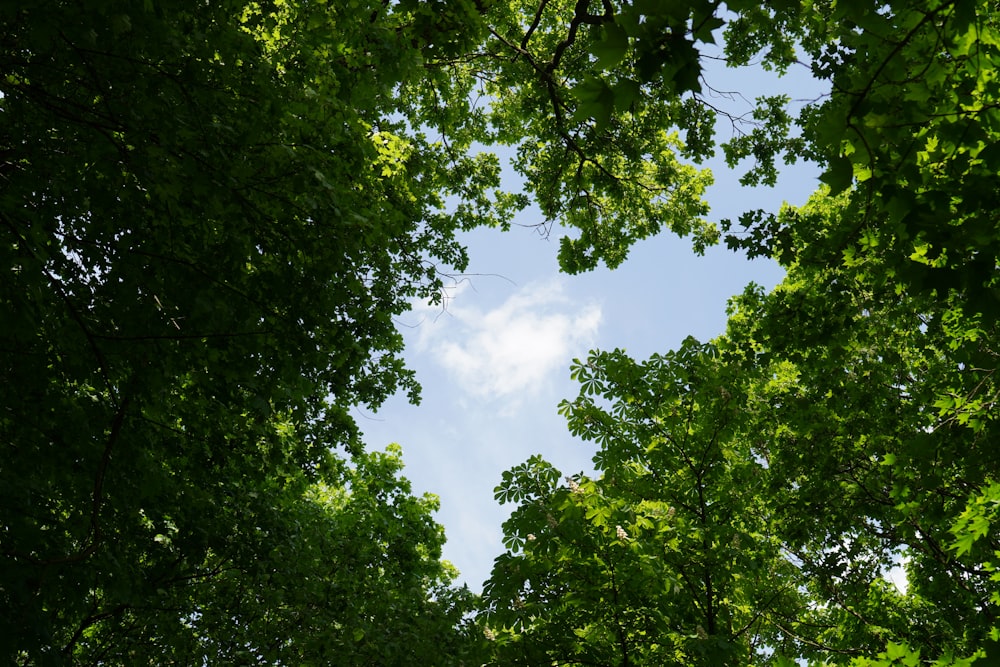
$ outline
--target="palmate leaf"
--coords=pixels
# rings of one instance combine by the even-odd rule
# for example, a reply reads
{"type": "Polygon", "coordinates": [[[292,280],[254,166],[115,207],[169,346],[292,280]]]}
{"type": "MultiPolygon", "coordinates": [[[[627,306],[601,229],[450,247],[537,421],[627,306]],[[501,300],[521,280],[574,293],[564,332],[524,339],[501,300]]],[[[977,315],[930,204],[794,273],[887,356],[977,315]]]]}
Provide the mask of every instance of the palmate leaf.
{"type": "Polygon", "coordinates": [[[629,38],[626,32],[618,23],[610,22],[601,26],[601,38],[590,45],[590,51],[596,58],[596,68],[600,70],[608,70],[614,68],[625,58],[629,48],[629,38]]]}
{"type": "Polygon", "coordinates": [[[610,121],[615,108],[616,98],[615,92],[602,77],[589,76],[573,89],[573,94],[578,103],[573,117],[575,121],[580,122],[593,119],[595,123],[595,128],[599,131],[606,127],[610,121]]]}
{"type": "Polygon", "coordinates": [[[974,543],[992,532],[1000,511],[1000,483],[993,483],[972,498],[958,518],[951,530],[955,537],[952,547],[959,557],[968,552],[973,548],[974,543]]]}
{"type": "Polygon", "coordinates": [[[846,190],[851,186],[854,176],[854,167],[852,161],[847,156],[840,156],[830,161],[828,167],[819,178],[824,183],[830,187],[830,194],[835,195],[846,190]]]}

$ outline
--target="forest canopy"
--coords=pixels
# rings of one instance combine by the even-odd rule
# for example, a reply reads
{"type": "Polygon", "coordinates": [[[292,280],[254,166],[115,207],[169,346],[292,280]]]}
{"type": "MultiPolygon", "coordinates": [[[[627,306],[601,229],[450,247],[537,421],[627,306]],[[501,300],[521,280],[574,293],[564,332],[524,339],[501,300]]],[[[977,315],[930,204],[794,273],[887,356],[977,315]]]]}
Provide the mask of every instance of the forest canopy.
{"type": "Polygon", "coordinates": [[[304,1],[50,0],[3,4],[0,15],[0,443],[0,660],[16,664],[655,665],[992,664],[999,656],[997,410],[1000,92],[998,8],[987,0],[742,2],[619,0],[304,1]],[[788,277],[770,293],[753,286],[731,300],[726,332],[636,361],[620,350],[596,351],[571,366],[581,393],[559,407],[573,434],[594,445],[596,475],[564,475],[538,456],[504,474],[496,500],[515,505],[492,576],[480,597],[454,585],[432,496],[413,495],[397,450],[366,452],[350,409],[377,406],[396,392],[420,399],[394,320],[415,298],[439,300],[444,279],[468,264],[457,232],[483,226],[506,230],[528,206],[538,207],[548,231],[562,225],[558,262],[568,274],[621,265],[633,244],[664,231],[691,238],[695,253],[714,243],[781,262],[788,277]],[[712,221],[704,161],[717,153],[743,172],[744,185],[775,185],[783,162],[819,164],[822,184],[806,205],[712,221]],[[705,59],[710,47],[730,66],[805,67],[831,92],[795,111],[786,96],[757,97],[750,118],[729,117],[712,103],[705,59]],[[512,152],[523,190],[503,190],[498,147],[512,152]],[[885,571],[901,563],[908,575],[905,591],[886,582],[885,571]]]}

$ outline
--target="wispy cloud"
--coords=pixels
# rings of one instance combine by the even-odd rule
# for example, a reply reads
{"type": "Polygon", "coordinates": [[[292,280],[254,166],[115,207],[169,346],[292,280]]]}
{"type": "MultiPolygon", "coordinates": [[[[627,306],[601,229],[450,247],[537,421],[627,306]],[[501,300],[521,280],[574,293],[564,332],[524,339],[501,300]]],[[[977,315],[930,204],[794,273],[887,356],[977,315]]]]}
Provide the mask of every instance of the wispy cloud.
{"type": "Polygon", "coordinates": [[[445,311],[420,308],[426,317],[418,329],[417,351],[430,355],[458,382],[466,393],[485,398],[521,398],[536,394],[553,376],[565,371],[572,357],[583,355],[593,345],[601,319],[601,309],[596,303],[576,304],[566,296],[562,280],[557,278],[547,283],[525,285],[495,308],[482,310],[475,303],[475,294],[460,288],[452,292],[445,311]]]}

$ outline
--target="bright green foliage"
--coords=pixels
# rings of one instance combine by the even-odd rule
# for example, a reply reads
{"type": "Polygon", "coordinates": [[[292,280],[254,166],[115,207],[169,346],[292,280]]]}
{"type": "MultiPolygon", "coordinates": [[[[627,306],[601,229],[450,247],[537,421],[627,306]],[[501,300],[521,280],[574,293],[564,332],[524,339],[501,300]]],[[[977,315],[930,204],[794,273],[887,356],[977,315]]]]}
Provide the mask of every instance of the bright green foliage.
{"type": "MultiPolygon", "coordinates": [[[[592,503],[575,534],[559,535],[545,551],[537,527],[540,508],[569,527],[565,490],[528,483],[527,470],[515,471],[500,488],[502,498],[522,503],[506,527],[511,552],[500,557],[487,596],[500,665],[518,658],[585,664],[696,664],[700,658],[674,640],[687,618],[675,610],[655,629],[630,625],[611,593],[632,594],[614,583],[620,570],[634,571],[648,528],[637,523],[644,503],[665,502],[680,512],[676,497],[692,466],[682,455],[655,459],[662,431],[695,439],[706,430],[672,423],[663,412],[674,402],[697,407],[694,423],[718,428],[717,450],[706,446],[705,490],[719,508],[758,508],[756,529],[780,550],[773,563],[803,599],[759,614],[774,664],[992,664],[998,639],[996,558],[1000,558],[997,437],[997,282],[1000,242],[996,221],[998,59],[1000,46],[995,4],[986,2],[903,2],[735,2],[705,7],[700,3],[599,3],[617,27],[603,21],[589,50],[599,71],[578,83],[578,99],[600,131],[615,127],[620,95],[640,113],[652,103],[616,85],[622,76],[699,104],[698,85],[677,79],[672,64],[698,62],[690,46],[711,36],[699,30],[699,17],[712,16],[712,28],[722,27],[730,64],[761,61],[780,72],[802,61],[832,88],[793,119],[783,97],[761,98],[753,115],[759,126],[723,145],[729,163],[753,160],[744,183],[774,183],[777,160],[809,159],[821,164],[823,184],[805,208],[745,212],[742,231],[725,222],[730,246],[778,259],[789,271],[787,280],[769,295],[753,287],[733,301],[728,332],[708,353],[732,405],[709,399],[704,384],[663,382],[662,365],[690,369],[690,346],[639,365],[620,354],[598,354],[572,371],[582,384],[581,398],[563,407],[573,433],[596,442],[599,479],[573,481],[589,492],[575,502],[592,503]],[[524,581],[546,583],[598,599],[575,618],[555,595],[548,614],[534,609],[526,618],[508,610],[524,581]],[[886,582],[883,573],[900,562],[908,575],[905,593],[886,582]],[[566,628],[582,629],[588,645],[566,643],[566,628]],[[609,536],[610,525],[620,525],[631,540],[619,544],[609,536]],[[676,648],[670,658],[643,652],[654,646],[676,648]],[[662,45],[651,50],[646,25],[652,25],[662,45]],[[752,485],[741,474],[750,467],[759,470],[752,485]]],[[[638,605],[650,619],[668,604],[659,597],[659,584],[675,579],[678,565],[668,555],[652,561],[638,605]]],[[[744,565],[721,558],[712,562],[714,576],[747,582],[744,565]]],[[[738,534],[745,515],[733,510],[715,531],[738,534]]],[[[745,664],[755,659],[747,652],[729,654],[728,664],[745,664]]],[[[704,563],[704,553],[688,546],[689,566],[704,563]]],[[[701,598],[689,589],[687,604],[701,598]]]]}
{"type": "MultiPolygon", "coordinates": [[[[684,30],[690,9],[678,10],[674,3],[596,3],[553,0],[534,3],[496,2],[489,15],[491,36],[486,48],[495,58],[482,63],[491,107],[490,119],[494,140],[517,147],[516,169],[527,179],[527,189],[549,225],[555,220],[578,231],[578,237],[562,237],[559,257],[562,268],[570,273],[591,270],[600,260],[613,267],[623,262],[632,243],[666,229],[682,235],[693,234],[697,249],[715,241],[718,232],[703,219],[708,210],[701,196],[712,180],[709,173],[684,163],[681,158],[702,159],[711,153],[714,114],[694,98],[700,89],[698,54],[684,30]]],[[[711,24],[711,3],[704,3],[706,27],[711,24]]],[[[712,37],[702,30],[699,40],[712,37]]]]}
{"type": "Polygon", "coordinates": [[[993,448],[972,430],[928,408],[944,383],[975,383],[983,380],[976,371],[955,369],[945,335],[924,320],[919,303],[877,294],[845,273],[792,268],[786,283],[767,296],[751,290],[735,301],[729,332],[738,363],[755,379],[745,414],[747,433],[755,434],[768,468],[770,521],[800,568],[811,595],[820,603],[797,630],[820,649],[804,654],[830,662],[841,662],[837,655],[875,655],[888,640],[906,643],[933,658],[954,651],[967,656],[981,645],[994,620],[980,609],[990,595],[989,573],[979,568],[981,554],[954,554],[952,525],[965,506],[967,494],[995,474],[999,465],[993,448]],[[881,578],[901,554],[906,559],[907,591],[902,596],[881,578]]]}
{"type": "Polygon", "coordinates": [[[521,503],[504,527],[509,552],[497,559],[493,577],[484,590],[487,624],[496,637],[496,664],[664,665],[779,664],[793,643],[778,628],[804,610],[795,571],[767,522],[768,509],[763,503],[767,470],[747,440],[735,436],[746,386],[715,348],[689,339],[678,351],[637,364],[621,352],[595,353],[585,362],[574,362],[573,374],[581,383],[581,396],[561,406],[573,433],[599,445],[594,460],[600,476],[594,480],[579,476],[565,478],[568,486],[559,486],[559,474],[538,458],[505,474],[497,499],[521,503]]]}
{"type": "MultiPolygon", "coordinates": [[[[494,664],[658,665],[663,664],[814,664],[818,665],[967,664],[977,656],[991,656],[997,634],[995,558],[1000,557],[997,527],[999,461],[992,443],[995,420],[981,408],[930,407],[947,389],[963,407],[994,391],[990,372],[956,364],[953,331],[923,313],[935,306],[932,299],[889,298],[847,271],[795,267],[770,295],[752,287],[732,302],[728,334],[709,346],[688,341],[676,351],[637,363],[621,352],[597,352],[571,368],[582,389],[579,398],[561,405],[572,433],[596,444],[597,479],[567,478],[568,489],[540,456],[504,475],[497,499],[519,505],[505,525],[507,553],[499,557],[484,593],[487,626],[494,637],[494,664]],[[886,580],[886,573],[902,559],[908,582],[904,592],[886,580]]],[[[836,199],[823,198],[798,213],[817,222],[840,211],[836,199]]]]}
{"type": "MultiPolygon", "coordinates": [[[[844,240],[856,245],[862,240],[877,244],[900,282],[921,290],[962,288],[979,309],[981,299],[994,300],[981,292],[992,285],[998,248],[995,223],[982,213],[997,206],[992,193],[996,170],[993,146],[1000,137],[1000,117],[995,107],[1000,90],[995,71],[1000,57],[1000,36],[992,3],[959,2],[955,3],[916,3],[886,12],[844,17],[864,28],[863,34],[841,46],[865,55],[866,64],[846,67],[834,73],[833,84],[844,92],[821,109],[811,132],[817,136],[817,148],[826,152],[833,164],[847,159],[857,183],[857,196],[851,206],[856,228],[844,240]],[[841,137],[832,131],[842,126],[841,137]]],[[[828,181],[835,190],[849,185],[830,174],[828,181]]]]}
{"type": "MultiPolygon", "coordinates": [[[[752,10],[733,25],[742,38],[727,42],[727,51],[740,63],[753,56],[756,49],[770,47],[781,54],[787,47],[771,40],[796,38],[816,77],[831,82],[832,95],[806,107],[799,120],[804,139],[801,154],[819,162],[826,169],[822,179],[835,194],[848,189],[850,195],[840,222],[826,230],[822,241],[794,248],[800,262],[836,265],[845,259],[878,258],[882,279],[914,292],[933,292],[943,297],[951,290],[960,290],[972,309],[996,317],[995,266],[1000,253],[995,222],[989,213],[998,207],[994,187],[1000,137],[1000,84],[996,73],[1000,58],[1000,32],[995,5],[989,1],[905,2],[782,3],[772,18],[786,30],[763,30],[762,16],[754,17],[752,10]]],[[[754,252],[770,252],[781,234],[773,230],[746,238],[731,237],[730,242],[754,252]]],[[[740,153],[750,155],[757,149],[746,145],[740,153]]]]}
{"type": "MultiPolygon", "coordinates": [[[[79,664],[153,664],[366,665],[461,664],[478,642],[459,630],[475,599],[467,590],[447,586],[455,571],[439,561],[444,535],[430,515],[437,507],[436,497],[412,497],[407,480],[401,477],[400,449],[392,445],[387,452],[353,456],[353,465],[323,475],[329,482],[281,489],[258,488],[252,510],[258,521],[252,534],[218,540],[199,567],[190,572],[163,569],[155,581],[155,598],[149,608],[126,606],[105,621],[95,618],[77,640],[73,655],[79,664]]],[[[152,511],[142,513],[143,523],[161,550],[177,558],[184,553],[184,536],[169,518],[154,520],[152,511]]]]}

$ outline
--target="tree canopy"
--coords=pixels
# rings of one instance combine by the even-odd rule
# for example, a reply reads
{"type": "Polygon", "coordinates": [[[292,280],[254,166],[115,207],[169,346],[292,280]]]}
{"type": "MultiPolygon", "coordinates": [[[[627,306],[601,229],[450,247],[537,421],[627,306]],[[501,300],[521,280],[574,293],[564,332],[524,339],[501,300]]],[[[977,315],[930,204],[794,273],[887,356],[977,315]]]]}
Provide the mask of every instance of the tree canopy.
{"type": "MultiPolygon", "coordinates": [[[[166,631],[162,615],[172,616],[171,632],[231,638],[221,619],[258,588],[318,585],[303,598],[273,603],[298,605],[289,619],[306,614],[350,575],[340,565],[312,572],[280,555],[281,542],[355,565],[364,576],[348,588],[369,604],[363,582],[381,566],[343,536],[344,514],[359,514],[359,534],[414,531],[410,553],[385,580],[399,586],[375,615],[339,616],[346,630],[328,631],[379,645],[369,627],[388,631],[392,596],[411,602],[448,579],[438,565],[440,538],[425,534],[429,505],[403,510],[383,473],[366,512],[342,501],[318,501],[313,485],[335,485],[354,495],[359,484],[336,474],[337,448],[363,457],[349,408],[357,404],[377,405],[397,389],[416,397],[417,385],[400,360],[401,339],[392,321],[413,296],[434,297],[440,282],[438,265],[461,268],[466,259],[453,230],[492,215],[483,198],[496,179],[495,160],[467,156],[462,117],[432,118],[436,104],[468,96],[464,84],[418,64],[427,44],[451,30],[415,23],[416,8],[309,3],[8,3],[2,11],[3,285],[0,289],[3,384],[2,582],[4,655],[26,663],[104,662],[171,646],[182,652],[188,640],[166,631]],[[447,145],[401,128],[437,122],[449,136],[447,145]],[[220,591],[216,602],[201,602],[191,588],[220,591]],[[460,210],[443,211],[442,200],[461,196],[460,210]],[[241,572],[231,591],[219,583],[241,572]],[[268,562],[280,572],[269,585],[268,562]]],[[[255,662],[287,662],[299,647],[274,634],[279,649],[260,646],[265,637],[241,639],[255,662]]]]}
{"type": "MultiPolygon", "coordinates": [[[[993,447],[997,319],[996,185],[977,178],[996,171],[989,147],[996,143],[994,73],[997,39],[994,7],[988,3],[774,3],[766,8],[732,2],[712,20],[697,11],[678,22],[677,39],[697,44],[699,16],[725,34],[725,50],[732,64],[755,58],[779,70],[804,61],[832,90],[791,119],[779,100],[758,100],[759,127],[723,145],[730,162],[752,159],[744,183],[769,183],[776,175],[774,158],[808,159],[821,165],[823,185],[804,208],[746,212],[737,222],[723,221],[722,230],[730,247],[773,257],[787,267],[787,279],[769,295],[752,286],[731,302],[728,332],[708,345],[690,341],[677,351],[638,363],[620,351],[595,353],[573,366],[582,394],[562,407],[572,432],[596,444],[597,480],[571,476],[563,487],[541,458],[510,472],[496,491],[499,501],[519,503],[505,529],[509,551],[498,559],[484,595],[489,633],[496,638],[497,664],[927,664],[990,664],[997,656],[996,463],[993,447]],[[906,569],[905,591],[890,584],[885,575],[895,565],[906,569]],[[526,603],[550,595],[541,608],[526,603]]],[[[644,38],[627,33],[623,63],[643,64],[644,38]]],[[[689,99],[698,100],[699,80],[688,80],[689,99]]],[[[632,26],[634,19],[625,8],[613,20],[632,26]]]]}
{"type": "Polygon", "coordinates": [[[19,664],[535,664],[965,664],[996,659],[998,461],[996,451],[998,252],[996,173],[1000,164],[1000,40],[994,3],[981,0],[798,2],[595,0],[304,1],[51,0],[0,6],[0,368],[2,372],[0,487],[0,658],[19,664]],[[420,397],[393,319],[415,298],[438,299],[444,278],[467,265],[456,232],[482,225],[506,228],[529,204],[539,207],[545,225],[565,225],[558,261],[569,274],[622,263],[634,243],[665,230],[691,238],[696,252],[715,242],[781,262],[788,278],[770,294],[752,286],[732,300],[727,332],[638,362],[621,351],[597,352],[572,366],[582,394],[561,407],[574,434],[595,444],[597,477],[563,476],[538,456],[504,476],[496,497],[518,505],[505,527],[508,541],[480,602],[453,584],[431,498],[412,496],[397,451],[365,452],[349,409],[377,405],[397,391],[420,397]],[[704,160],[718,151],[752,184],[776,184],[781,161],[818,163],[824,182],[807,205],[711,222],[704,160]],[[708,54],[733,66],[808,67],[830,92],[793,112],[787,96],[757,98],[751,119],[730,117],[731,136],[715,138],[726,111],[712,104],[708,54]],[[496,146],[510,147],[524,190],[502,191],[496,146]],[[883,573],[901,562],[908,573],[906,591],[890,586],[883,573]]]}

